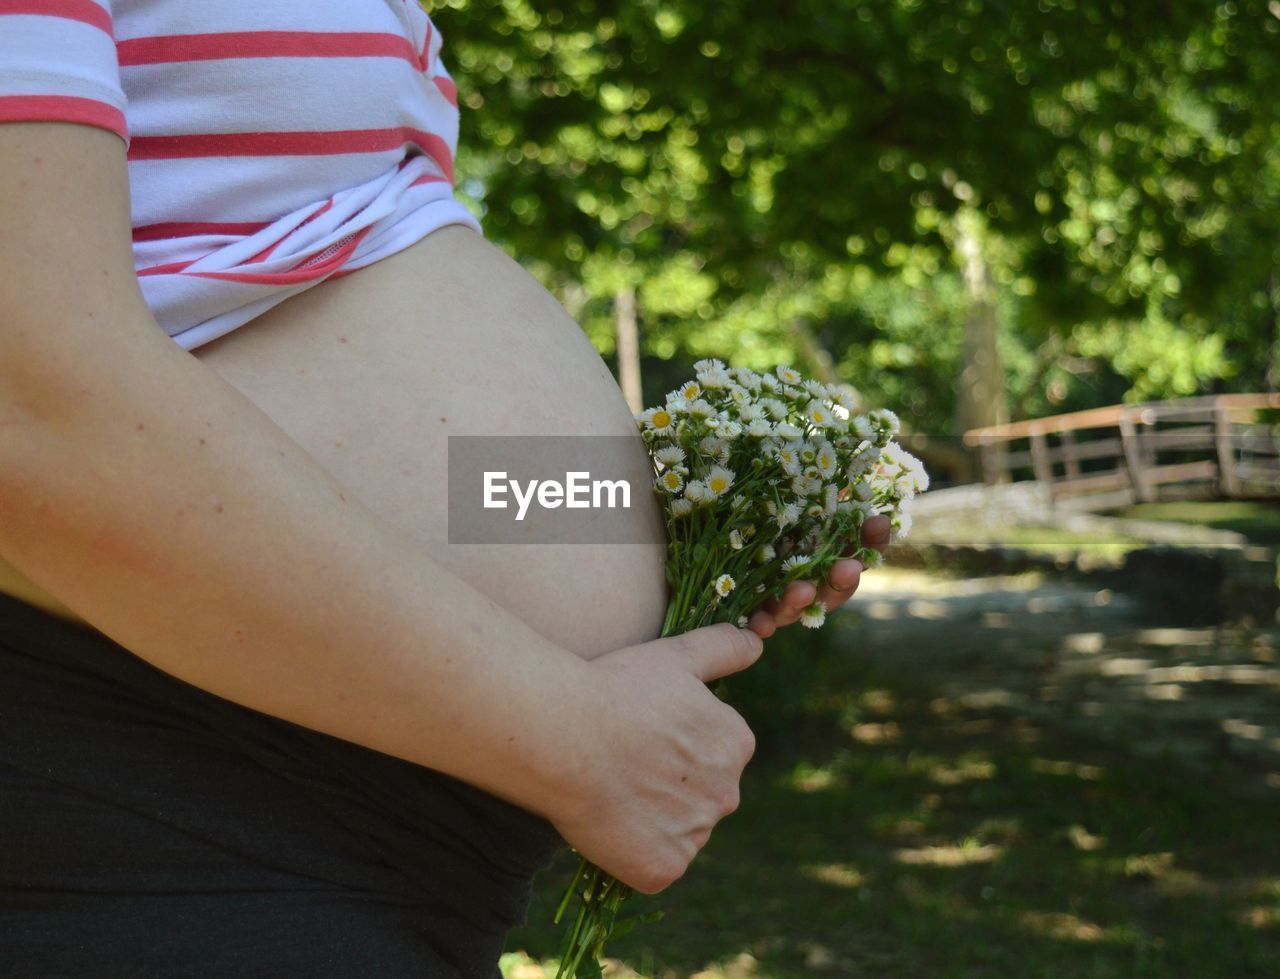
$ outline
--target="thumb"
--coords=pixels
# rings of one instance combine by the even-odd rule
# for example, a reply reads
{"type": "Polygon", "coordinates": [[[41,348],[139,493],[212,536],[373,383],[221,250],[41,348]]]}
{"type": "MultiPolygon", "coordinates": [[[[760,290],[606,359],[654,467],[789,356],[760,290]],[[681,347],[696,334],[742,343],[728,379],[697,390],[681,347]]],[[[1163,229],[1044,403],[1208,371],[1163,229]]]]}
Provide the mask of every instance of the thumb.
{"type": "Polygon", "coordinates": [[[663,645],[684,660],[691,672],[705,683],[744,670],[757,661],[763,649],[763,640],[754,632],[724,623],[694,630],[680,635],[657,640],[656,644],[663,645]]]}

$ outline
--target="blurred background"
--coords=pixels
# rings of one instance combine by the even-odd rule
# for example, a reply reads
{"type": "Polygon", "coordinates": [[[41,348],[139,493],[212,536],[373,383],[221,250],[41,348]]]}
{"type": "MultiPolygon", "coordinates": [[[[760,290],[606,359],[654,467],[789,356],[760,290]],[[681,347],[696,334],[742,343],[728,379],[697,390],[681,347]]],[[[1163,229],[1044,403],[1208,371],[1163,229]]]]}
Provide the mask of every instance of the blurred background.
{"type": "MultiPolygon", "coordinates": [[[[658,401],[706,355],[762,370],[783,362],[897,412],[938,487],[917,501],[916,528],[825,630],[774,640],[763,662],[729,691],[761,736],[741,804],[681,883],[636,905],[669,913],[611,948],[610,974],[667,978],[1280,976],[1280,632],[1276,621],[1280,482],[1275,433],[1280,388],[1280,1],[1154,3],[1146,0],[640,0],[636,2],[453,0],[429,4],[463,108],[458,187],[488,233],[558,295],[611,365],[634,409],[658,401]]],[[[506,976],[535,979],[553,959],[559,933],[549,917],[571,861],[541,876],[529,925],[511,937],[506,976]]]]}

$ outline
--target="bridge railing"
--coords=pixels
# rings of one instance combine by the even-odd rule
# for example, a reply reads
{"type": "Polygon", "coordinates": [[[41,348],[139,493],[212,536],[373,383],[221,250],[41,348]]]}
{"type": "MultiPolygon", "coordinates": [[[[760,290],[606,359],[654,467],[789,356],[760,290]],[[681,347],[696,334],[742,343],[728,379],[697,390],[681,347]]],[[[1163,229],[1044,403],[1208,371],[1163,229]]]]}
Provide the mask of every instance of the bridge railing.
{"type": "Polygon", "coordinates": [[[986,484],[1033,479],[1050,486],[1051,499],[1068,501],[1084,509],[1106,509],[1134,502],[1211,497],[1280,497],[1280,452],[1272,425],[1258,419],[1261,409],[1280,409],[1280,394],[1228,394],[1131,405],[1118,405],[966,431],[964,443],[979,449],[986,484]]]}

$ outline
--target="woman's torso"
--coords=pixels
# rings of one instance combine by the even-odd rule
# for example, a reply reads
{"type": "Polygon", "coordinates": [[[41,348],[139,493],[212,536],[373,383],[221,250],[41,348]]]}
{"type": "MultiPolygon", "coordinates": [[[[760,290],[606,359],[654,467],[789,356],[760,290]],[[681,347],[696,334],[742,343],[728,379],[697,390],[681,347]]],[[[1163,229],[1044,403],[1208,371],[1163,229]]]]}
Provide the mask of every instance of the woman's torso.
{"type": "MultiPolygon", "coordinates": [[[[553,640],[586,658],[657,636],[665,604],[662,548],[657,545],[448,545],[447,540],[447,435],[635,434],[634,422],[610,374],[577,325],[542,287],[501,251],[468,228],[450,225],[386,260],[298,295],[226,336],[192,352],[244,394],[380,516],[422,544],[427,552],[553,640]]],[[[57,601],[0,563],[0,590],[56,611],[57,601]]],[[[642,490],[633,502],[637,520],[656,519],[656,502],[642,490]]]]}

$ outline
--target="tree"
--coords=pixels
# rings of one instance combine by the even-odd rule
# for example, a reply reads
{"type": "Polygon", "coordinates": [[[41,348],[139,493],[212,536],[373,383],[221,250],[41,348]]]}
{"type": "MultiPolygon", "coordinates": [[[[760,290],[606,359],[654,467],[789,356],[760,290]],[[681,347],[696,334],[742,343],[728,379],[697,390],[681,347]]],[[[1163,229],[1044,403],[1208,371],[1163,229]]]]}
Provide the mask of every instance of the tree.
{"type": "MultiPolygon", "coordinates": [[[[1127,0],[1041,0],[1035,6],[985,0],[818,0],[707,4],[681,0],[579,0],[532,5],[524,0],[451,0],[434,18],[446,33],[465,111],[461,170],[484,213],[487,231],[556,285],[581,287],[586,324],[605,350],[611,342],[613,297],[635,287],[648,348],[658,353],[703,352],[710,336],[748,359],[795,354],[787,312],[805,316],[844,370],[867,360],[850,343],[868,341],[864,330],[847,329],[887,294],[934,309],[954,301],[962,267],[960,213],[981,214],[1008,389],[1025,409],[1125,392],[1138,396],[1186,392],[1233,378],[1260,385],[1276,343],[1280,146],[1278,20],[1263,0],[1204,5],[1127,0]],[[1038,378],[1045,390],[1019,390],[1026,377],[1038,378]]],[[[908,413],[945,427],[954,407],[934,405],[961,367],[920,352],[936,373],[908,413]]],[[[939,333],[963,327],[949,312],[931,322],[943,349],[965,349],[939,333]]],[[[877,379],[851,378],[875,397],[877,379]]]]}

